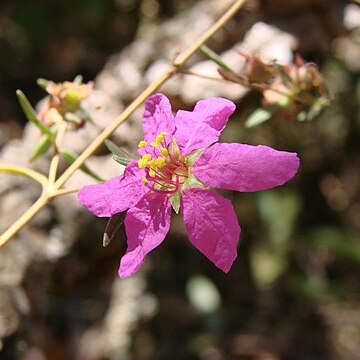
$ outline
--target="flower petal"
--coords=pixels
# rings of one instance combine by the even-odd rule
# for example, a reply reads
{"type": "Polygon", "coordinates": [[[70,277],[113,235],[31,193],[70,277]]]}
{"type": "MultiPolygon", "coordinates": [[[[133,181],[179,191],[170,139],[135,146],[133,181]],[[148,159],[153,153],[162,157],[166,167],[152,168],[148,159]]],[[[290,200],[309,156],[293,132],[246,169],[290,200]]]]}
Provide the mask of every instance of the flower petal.
{"type": "Polygon", "coordinates": [[[147,142],[153,141],[157,135],[161,132],[166,132],[170,135],[173,134],[175,127],[175,122],[170,103],[167,97],[160,93],[158,93],[151,96],[146,100],[145,105],[145,109],[142,120],[144,133],[144,137],[147,142]]]}
{"type": "Polygon", "coordinates": [[[182,200],[182,212],[186,228],[188,232],[190,242],[202,253],[207,257],[218,267],[225,272],[229,271],[232,264],[237,256],[237,245],[240,234],[240,228],[231,202],[213,191],[194,188],[184,189],[182,200]]]}
{"type": "Polygon", "coordinates": [[[133,275],[140,267],[148,253],[161,244],[169,230],[170,226],[171,206],[168,198],[166,195],[155,193],[148,193],[133,207],[128,212],[125,219],[125,227],[127,235],[127,240],[128,248],[120,263],[119,272],[119,277],[124,278],[133,275]]]}
{"type": "Polygon", "coordinates": [[[208,186],[244,192],[252,192],[272,188],[283,184],[292,178],[297,172],[299,165],[299,160],[296,153],[279,151],[263,145],[255,146],[233,143],[218,143],[205,150],[195,163],[192,170],[196,177],[208,186]]]}
{"type": "Polygon", "coordinates": [[[221,98],[211,98],[199,101],[192,112],[182,110],[178,111],[175,117],[176,129],[175,137],[182,151],[182,155],[186,155],[195,149],[204,148],[212,144],[217,141],[230,116],[235,110],[235,104],[229,100],[221,98]]]}
{"type": "Polygon", "coordinates": [[[111,216],[126,210],[136,204],[144,195],[148,190],[146,186],[142,183],[141,178],[144,171],[139,169],[136,161],[132,161],[127,166],[124,171],[123,175],[111,179],[104,183],[86,186],[79,190],[78,195],[78,199],[81,204],[98,217],[111,217],[111,216]]]}

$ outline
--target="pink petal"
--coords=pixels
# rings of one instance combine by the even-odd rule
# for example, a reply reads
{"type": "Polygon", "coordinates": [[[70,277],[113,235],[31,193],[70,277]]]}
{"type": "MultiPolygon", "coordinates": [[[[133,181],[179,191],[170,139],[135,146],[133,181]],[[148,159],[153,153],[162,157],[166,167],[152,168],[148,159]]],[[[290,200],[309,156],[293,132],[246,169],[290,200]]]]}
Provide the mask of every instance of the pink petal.
{"type": "Polygon", "coordinates": [[[255,146],[233,143],[217,143],[204,151],[204,152],[194,164],[192,171],[199,180],[211,187],[233,190],[244,192],[252,192],[272,188],[283,184],[291,179],[297,172],[299,165],[299,160],[296,153],[278,151],[264,145],[255,146]]]}
{"type": "Polygon", "coordinates": [[[157,135],[161,132],[165,131],[170,135],[174,132],[175,124],[174,118],[169,100],[166,96],[160,93],[158,93],[151,96],[146,100],[145,105],[145,109],[142,120],[145,140],[149,142],[153,141],[157,135]]]}
{"type": "Polygon", "coordinates": [[[221,98],[211,98],[199,101],[192,112],[182,110],[178,111],[175,118],[176,126],[176,131],[175,136],[183,155],[187,155],[192,151],[196,149],[205,148],[217,141],[230,116],[235,110],[235,104],[229,100],[221,98]]]}
{"type": "Polygon", "coordinates": [[[133,275],[140,267],[148,253],[161,244],[169,230],[170,226],[171,206],[168,198],[166,195],[155,193],[148,193],[140,200],[138,204],[130,209],[127,214],[125,220],[125,227],[127,235],[127,241],[128,247],[126,253],[121,260],[119,270],[119,277],[124,278],[133,275]]]}
{"type": "Polygon", "coordinates": [[[231,202],[213,191],[194,188],[189,188],[184,190],[182,198],[182,203],[183,207],[182,211],[185,225],[188,233],[190,242],[202,253],[207,257],[218,267],[225,272],[229,272],[230,268],[237,256],[237,245],[240,234],[240,228],[231,202]]]}
{"type": "Polygon", "coordinates": [[[144,171],[139,169],[136,161],[132,161],[126,167],[123,175],[111,179],[104,183],[94,185],[86,186],[79,190],[78,195],[78,199],[81,204],[98,217],[111,217],[111,216],[126,210],[136,204],[144,195],[148,190],[141,181],[141,177],[144,171]]]}

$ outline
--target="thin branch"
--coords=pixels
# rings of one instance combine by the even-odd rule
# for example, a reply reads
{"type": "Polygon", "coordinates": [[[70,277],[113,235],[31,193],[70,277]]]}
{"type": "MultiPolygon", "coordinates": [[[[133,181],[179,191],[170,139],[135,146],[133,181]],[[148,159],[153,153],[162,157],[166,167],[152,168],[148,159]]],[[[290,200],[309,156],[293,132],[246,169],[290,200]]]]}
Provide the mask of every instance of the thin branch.
{"type": "Polygon", "coordinates": [[[0,247],[3,245],[13,237],[31,220],[32,220],[35,215],[48,203],[49,199],[48,197],[43,194],[33,205],[4,232],[0,237],[0,247]]]}
{"type": "Polygon", "coordinates": [[[56,197],[65,195],[74,193],[79,191],[81,189],[79,188],[65,188],[58,190],[52,194],[49,194],[49,198],[54,198],[56,197]]]}
{"type": "Polygon", "coordinates": [[[153,83],[140,94],[108,127],[103,130],[98,136],[84,151],[79,157],[62,175],[55,183],[55,188],[60,188],[67,180],[85,161],[89,157],[94,153],[113,132],[117,129],[119,125],[127,119],[142,103],[164,83],[175,74],[180,67],[211,37],[230,20],[241,7],[242,7],[246,0],[237,0],[225,13],[218,21],[214,24],[192,45],[175,59],[172,65],[153,83]]]}
{"type": "Polygon", "coordinates": [[[51,193],[44,192],[40,198],[9,228],[0,236],[0,247],[8,241],[20,231],[52,198],[57,196],[59,190],[72,175],[77,170],[81,167],[84,163],[122,123],[128,119],[133,113],[147,98],[176,73],[180,67],[184,65],[187,60],[211,37],[229,21],[240,9],[247,0],[236,0],[230,8],[225,12],[221,18],[217,21],[186,50],[178,56],[175,60],[161,76],[144,90],[107,128],[106,127],[83,152],[54,183],[52,189],[51,193]]]}
{"type": "Polygon", "coordinates": [[[51,160],[50,167],[49,166],[48,185],[48,190],[51,191],[56,180],[57,171],[60,158],[61,151],[60,151],[65,133],[66,132],[67,124],[64,120],[60,124],[58,131],[56,135],[54,150],[55,152],[51,160]]]}
{"type": "Polygon", "coordinates": [[[44,188],[47,185],[48,181],[46,177],[42,174],[34,170],[21,166],[9,164],[3,164],[5,163],[1,164],[0,165],[0,171],[18,175],[21,175],[29,177],[35,180],[41,184],[44,188]]]}
{"type": "Polygon", "coordinates": [[[177,72],[181,74],[194,76],[208,80],[218,81],[223,82],[229,82],[229,81],[221,77],[216,77],[211,75],[203,74],[191,71],[192,70],[183,70],[181,69],[177,72]]]}

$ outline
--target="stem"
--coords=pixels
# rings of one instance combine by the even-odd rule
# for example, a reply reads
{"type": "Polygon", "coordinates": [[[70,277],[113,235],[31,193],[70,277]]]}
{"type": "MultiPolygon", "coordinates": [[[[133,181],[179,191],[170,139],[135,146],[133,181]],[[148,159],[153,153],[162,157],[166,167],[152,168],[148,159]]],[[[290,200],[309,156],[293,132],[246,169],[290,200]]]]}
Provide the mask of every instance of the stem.
{"type": "MultiPolygon", "coordinates": [[[[80,168],[84,163],[118,127],[123,122],[128,119],[137,108],[153,93],[163,84],[176,73],[181,66],[212,36],[229,21],[242,6],[246,0],[236,0],[230,8],[225,12],[221,18],[217,21],[186,50],[176,58],[172,65],[153,83],[146,88],[109,126],[103,130],[75,161],[71,164],[59,178],[54,182],[50,193],[45,191],[39,199],[9,228],[0,236],[0,247],[17,234],[50,200],[50,199],[66,192],[57,192],[61,188],[74,172],[80,168]]],[[[53,160],[53,165],[50,166],[49,177],[53,181],[56,176],[57,164],[58,160],[53,160]]]]}
{"type": "Polygon", "coordinates": [[[64,195],[70,194],[76,192],[77,192],[81,189],[79,188],[64,188],[59,190],[58,190],[54,193],[49,195],[50,200],[52,198],[53,198],[64,195]]]}
{"type": "Polygon", "coordinates": [[[195,72],[188,70],[179,70],[178,72],[182,74],[194,76],[205,79],[210,80],[224,82],[229,82],[229,81],[221,77],[217,77],[210,75],[203,74],[195,72]]]}
{"type": "Polygon", "coordinates": [[[0,247],[3,245],[19,232],[28,222],[32,220],[35,215],[48,203],[49,199],[46,195],[41,195],[37,200],[30,208],[11,225],[0,237],[0,247]]]}
{"type": "Polygon", "coordinates": [[[46,177],[42,174],[38,172],[28,168],[20,166],[8,164],[0,164],[0,171],[15,174],[27,176],[35,180],[41,184],[44,188],[47,185],[48,181],[46,177]]]}
{"type": "Polygon", "coordinates": [[[66,130],[68,124],[64,121],[62,121],[59,127],[56,137],[55,144],[54,148],[55,152],[51,160],[49,171],[48,180],[48,190],[52,189],[56,179],[56,177],[60,156],[61,151],[60,150],[66,130]]]}

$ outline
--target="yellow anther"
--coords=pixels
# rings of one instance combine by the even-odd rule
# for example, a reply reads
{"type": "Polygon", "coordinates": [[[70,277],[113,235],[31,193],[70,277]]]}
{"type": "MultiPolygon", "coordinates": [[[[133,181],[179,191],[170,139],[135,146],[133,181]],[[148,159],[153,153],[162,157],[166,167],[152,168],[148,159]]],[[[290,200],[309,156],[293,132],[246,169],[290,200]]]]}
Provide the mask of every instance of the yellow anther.
{"type": "Polygon", "coordinates": [[[144,175],[141,180],[145,185],[148,184],[148,181],[146,177],[144,175]]]}
{"type": "Polygon", "coordinates": [[[155,165],[159,168],[162,169],[160,168],[164,167],[165,163],[165,159],[161,157],[158,157],[155,161],[155,165]]]}
{"type": "Polygon", "coordinates": [[[163,136],[163,137],[168,135],[168,133],[164,131],[159,134],[163,136]]]}
{"type": "Polygon", "coordinates": [[[150,143],[151,146],[155,148],[159,148],[158,147],[159,144],[156,142],[154,141],[150,143]]]}
{"type": "Polygon", "coordinates": [[[149,163],[149,167],[154,170],[155,170],[157,166],[155,160],[151,160],[149,163]]]}
{"type": "Polygon", "coordinates": [[[155,142],[159,144],[163,141],[163,135],[159,134],[161,135],[157,135],[155,139],[155,142]]]}
{"type": "Polygon", "coordinates": [[[138,161],[138,167],[141,169],[145,168],[147,164],[151,159],[152,158],[150,154],[146,154],[142,156],[138,161]]]}
{"type": "Polygon", "coordinates": [[[147,142],[143,140],[138,143],[138,148],[143,148],[147,146],[147,142]]]}
{"type": "Polygon", "coordinates": [[[149,172],[149,176],[151,177],[155,177],[155,173],[156,174],[154,170],[152,169],[150,169],[149,172]]]}
{"type": "Polygon", "coordinates": [[[165,148],[161,148],[160,151],[161,155],[165,157],[169,156],[168,155],[168,150],[165,148]]]}

